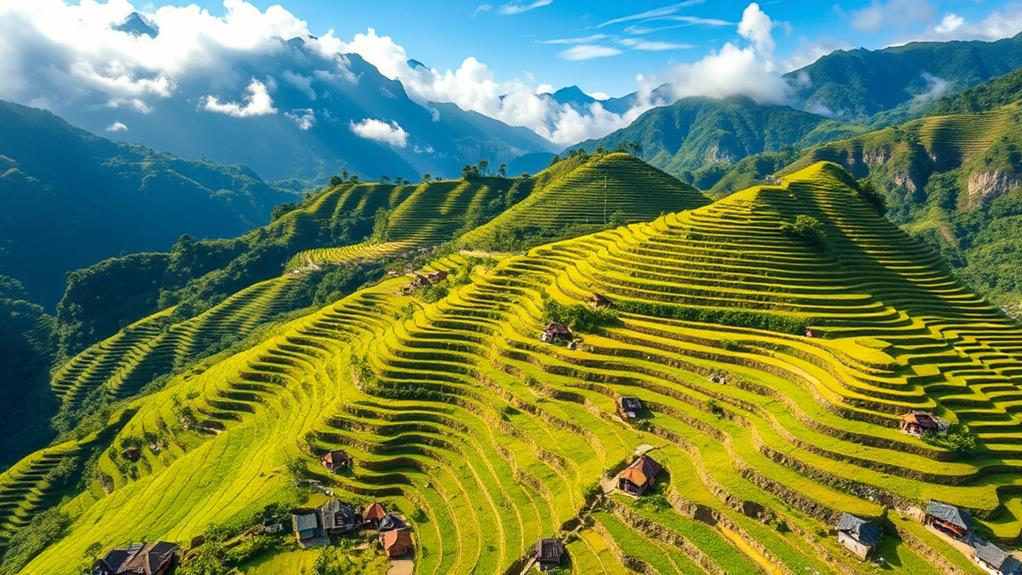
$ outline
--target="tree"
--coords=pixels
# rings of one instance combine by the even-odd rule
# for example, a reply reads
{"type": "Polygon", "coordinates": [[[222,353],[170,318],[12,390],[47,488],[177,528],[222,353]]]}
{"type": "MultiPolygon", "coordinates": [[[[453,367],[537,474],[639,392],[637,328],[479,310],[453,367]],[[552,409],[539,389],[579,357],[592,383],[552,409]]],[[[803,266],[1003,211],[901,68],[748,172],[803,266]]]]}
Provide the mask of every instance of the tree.
{"type": "Polygon", "coordinates": [[[501,178],[506,178],[507,174],[507,165],[502,163],[499,167],[498,169],[498,173],[501,178]]]}
{"type": "Polygon", "coordinates": [[[335,187],[341,185],[344,181],[345,180],[341,177],[336,175],[330,177],[329,183],[331,187],[335,187]]]}
{"type": "Polygon", "coordinates": [[[488,170],[489,164],[488,160],[483,159],[478,162],[479,173],[485,176],[488,170]]]}
{"type": "Polygon", "coordinates": [[[479,177],[480,173],[477,167],[470,165],[466,164],[461,171],[461,178],[466,181],[469,180],[474,179],[479,177]]]}
{"type": "Polygon", "coordinates": [[[350,182],[355,183],[355,184],[359,183],[359,177],[356,175],[352,175],[350,178],[350,182]]]}
{"type": "Polygon", "coordinates": [[[443,181],[443,180],[442,176],[438,176],[435,176],[434,181],[438,183],[443,181]]]}
{"type": "Polygon", "coordinates": [[[422,176],[422,180],[424,183],[428,183],[432,180],[431,174],[425,172],[422,176]]]}
{"type": "Polygon", "coordinates": [[[342,180],[347,180],[349,176],[349,172],[345,167],[343,170],[342,168],[341,176],[342,180]]]}
{"type": "Polygon", "coordinates": [[[381,175],[379,179],[379,182],[383,184],[388,184],[390,181],[390,177],[385,175],[381,175]]]}

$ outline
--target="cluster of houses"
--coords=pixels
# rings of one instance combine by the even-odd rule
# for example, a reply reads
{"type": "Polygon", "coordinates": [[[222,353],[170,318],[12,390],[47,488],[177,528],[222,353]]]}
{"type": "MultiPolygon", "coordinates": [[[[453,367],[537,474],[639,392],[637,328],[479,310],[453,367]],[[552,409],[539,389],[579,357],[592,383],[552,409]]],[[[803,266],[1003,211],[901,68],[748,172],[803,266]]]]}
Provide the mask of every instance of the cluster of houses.
{"type": "MultiPolygon", "coordinates": [[[[993,575],[1022,575],[1022,563],[1016,557],[994,544],[977,537],[972,530],[972,519],[968,512],[955,506],[937,501],[931,500],[923,512],[923,523],[938,532],[970,547],[972,559],[982,568],[993,575]]],[[[860,559],[866,560],[871,557],[880,543],[883,528],[877,523],[846,513],[841,517],[836,529],[839,542],[860,559]]]]}
{"type": "Polygon", "coordinates": [[[415,273],[410,274],[412,278],[411,282],[401,290],[405,293],[410,293],[417,289],[425,288],[438,283],[447,279],[449,272],[444,270],[429,272],[425,274],[415,273]]]}
{"type": "Polygon", "coordinates": [[[351,504],[333,498],[317,508],[300,508],[292,510],[292,524],[296,538],[301,546],[305,548],[328,544],[332,538],[355,533],[365,530],[374,530],[387,556],[393,558],[405,556],[413,551],[414,546],[410,530],[404,520],[392,513],[387,513],[381,503],[373,502],[360,512],[351,504]]]}
{"type": "Polygon", "coordinates": [[[92,575],[168,575],[175,568],[177,561],[178,546],[172,543],[159,541],[148,543],[134,543],[122,548],[116,548],[109,551],[93,565],[92,575]]]}

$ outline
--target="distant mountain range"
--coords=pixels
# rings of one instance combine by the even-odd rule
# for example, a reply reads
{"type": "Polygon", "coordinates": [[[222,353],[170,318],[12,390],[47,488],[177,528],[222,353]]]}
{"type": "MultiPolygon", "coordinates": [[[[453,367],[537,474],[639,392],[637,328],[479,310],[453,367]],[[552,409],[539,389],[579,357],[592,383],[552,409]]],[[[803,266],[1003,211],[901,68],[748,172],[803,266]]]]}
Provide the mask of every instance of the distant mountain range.
{"type": "MultiPolygon", "coordinates": [[[[225,77],[191,77],[179,80],[173,94],[142,110],[129,107],[84,106],[62,112],[68,121],[96,133],[112,129],[111,137],[155,148],[188,158],[206,158],[221,162],[244,164],[269,181],[287,178],[322,179],[346,169],[367,179],[401,176],[416,180],[424,173],[456,175],[464,164],[487,160],[495,165],[529,152],[553,151],[558,147],[526,128],[511,126],[450,104],[419,103],[411,99],[400,82],[388,79],[356,53],[330,58],[311,48],[303,38],[284,39],[270,57],[255,54],[241,58],[225,77]],[[268,92],[273,112],[263,114],[244,110],[255,90],[268,92]],[[211,95],[221,107],[219,112],[208,110],[211,95]],[[371,121],[375,130],[357,130],[371,121]],[[227,92],[225,86],[242,86],[227,92]]],[[[120,28],[130,33],[154,35],[160,33],[141,18],[128,18],[120,28]]]]}
{"type": "MultiPolygon", "coordinates": [[[[788,106],[759,104],[743,96],[724,99],[686,98],[646,111],[630,125],[598,139],[586,141],[571,147],[614,149],[626,142],[638,143],[640,158],[703,189],[713,188],[735,163],[753,154],[801,148],[915,118],[934,111],[934,107],[941,98],[1022,67],[1022,34],[995,42],[920,42],[878,50],[835,51],[807,66],[784,75],[792,87],[792,98],[788,106]]],[[[550,95],[557,101],[585,107],[596,101],[573,86],[550,95]]],[[[603,103],[608,109],[626,109],[638,97],[635,93],[603,103]]],[[[671,100],[669,84],[656,90],[656,100],[671,100]]]]}
{"type": "Polygon", "coordinates": [[[63,293],[65,273],[121,253],[166,249],[182,234],[213,238],[236,235],[269,220],[272,207],[297,198],[294,194],[267,184],[249,169],[238,166],[186,160],[140,146],[116,143],[72,126],[49,112],[0,101],[0,220],[0,273],[20,280],[31,300],[52,307],[63,293]]]}

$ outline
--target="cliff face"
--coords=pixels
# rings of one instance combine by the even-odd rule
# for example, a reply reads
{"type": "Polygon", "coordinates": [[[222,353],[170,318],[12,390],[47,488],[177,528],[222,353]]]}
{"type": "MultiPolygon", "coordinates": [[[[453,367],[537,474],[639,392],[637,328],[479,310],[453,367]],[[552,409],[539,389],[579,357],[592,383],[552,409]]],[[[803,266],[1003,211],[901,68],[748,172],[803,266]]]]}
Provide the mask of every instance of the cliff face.
{"type": "Polygon", "coordinates": [[[978,171],[971,174],[967,183],[967,207],[974,208],[983,206],[1014,189],[1022,187],[1022,176],[1002,170],[995,171],[978,171]]]}

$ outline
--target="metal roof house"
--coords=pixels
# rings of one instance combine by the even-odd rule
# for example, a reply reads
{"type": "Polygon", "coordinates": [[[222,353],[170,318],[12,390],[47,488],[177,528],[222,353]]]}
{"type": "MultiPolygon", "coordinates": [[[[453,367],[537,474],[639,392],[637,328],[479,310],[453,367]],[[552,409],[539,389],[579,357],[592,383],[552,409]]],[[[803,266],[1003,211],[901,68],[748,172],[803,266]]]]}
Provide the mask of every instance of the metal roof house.
{"type": "Polygon", "coordinates": [[[836,529],[839,542],[861,560],[867,560],[880,542],[882,534],[880,526],[873,522],[865,520],[845,512],[841,517],[836,529]]]}

